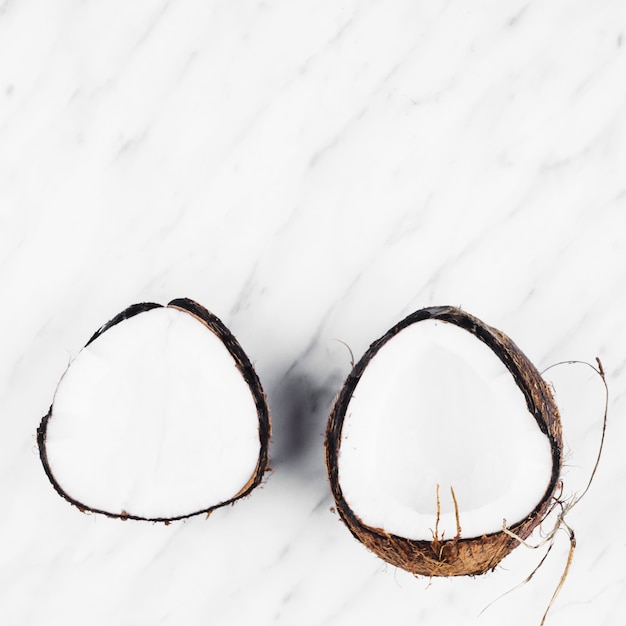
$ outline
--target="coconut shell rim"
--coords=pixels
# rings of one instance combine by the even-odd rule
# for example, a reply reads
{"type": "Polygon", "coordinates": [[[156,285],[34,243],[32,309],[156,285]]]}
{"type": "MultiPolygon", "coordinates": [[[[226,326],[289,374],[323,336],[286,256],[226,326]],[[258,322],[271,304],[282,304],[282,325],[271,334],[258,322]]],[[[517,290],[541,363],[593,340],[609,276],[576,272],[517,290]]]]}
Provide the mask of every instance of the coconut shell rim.
{"type": "Polygon", "coordinates": [[[434,306],[417,310],[393,326],[370,346],[348,375],[334,403],[327,425],[325,442],[326,464],[332,493],[340,516],[354,537],[385,561],[418,575],[437,576],[456,576],[481,574],[494,569],[503,558],[519,545],[519,541],[500,530],[479,536],[455,538],[438,541],[410,539],[368,525],[361,521],[344,497],[339,480],[338,459],[343,424],[348,405],[364,370],[372,359],[388,341],[409,325],[431,319],[453,324],[469,332],[488,346],[505,366],[524,395],[527,407],[543,434],[548,438],[552,456],[552,469],[549,483],[540,501],[523,519],[509,525],[508,530],[525,540],[545,517],[559,483],[562,464],[562,432],[559,412],[549,388],[534,365],[507,335],[459,308],[452,306],[434,306]],[[485,560],[474,552],[486,552],[485,560]]]}
{"type": "Polygon", "coordinates": [[[158,308],[174,308],[190,314],[203,324],[220,339],[233,358],[237,368],[249,387],[254,399],[259,426],[259,455],[255,471],[244,487],[232,497],[212,506],[181,515],[148,517],[134,514],[126,511],[114,512],[90,506],[69,495],[55,478],[47,457],[46,442],[47,427],[52,415],[54,400],[37,429],[37,441],[40,459],[47,477],[55,490],[60,496],[83,512],[95,513],[117,519],[167,523],[204,514],[208,515],[217,509],[234,503],[250,494],[254,488],[260,484],[269,465],[269,444],[271,436],[271,421],[268,404],[261,383],[251,362],[242,347],[229,329],[218,317],[196,302],[188,298],[176,298],[165,305],[149,302],[138,303],[129,306],[99,328],[90,338],[84,347],[88,346],[109,329],[116,325],[141,313],[158,308]]]}

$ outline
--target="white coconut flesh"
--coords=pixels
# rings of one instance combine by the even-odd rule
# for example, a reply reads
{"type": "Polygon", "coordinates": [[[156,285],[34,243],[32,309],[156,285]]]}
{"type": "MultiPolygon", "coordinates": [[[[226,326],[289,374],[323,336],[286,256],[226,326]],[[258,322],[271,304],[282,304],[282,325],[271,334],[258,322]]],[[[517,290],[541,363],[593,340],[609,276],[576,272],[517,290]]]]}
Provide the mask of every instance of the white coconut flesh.
{"type": "Polygon", "coordinates": [[[79,353],[63,377],[56,392],[46,435],[46,450],[51,471],[61,487],[69,496],[91,508],[117,514],[123,511],[145,518],[182,516],[209,508],[236,496],[255,474],[260,450],[259,420],[253,395],[231,355],[219,337],[191,314],[175,308],[155,308],[112,326],[79,353]]]}
{"type": "Polygon", "coordinates": [[[338,464],[339,482],[346,501],[363,524],[411,539],[432,540],[437,524],[437,484],[440,491],[439,536],[450,540],[457,535],[455,507],[450,488],[455,491],[463,537],[473,537],[501,530],[504,518],[509,525],[526,518],[545,494],[552,473],[552,460],[549,442],[528,410],[524,396],[504,365],[488,346],[467,331],[446,322],[427,320],[408,326],[382,346],[364,370],[346,410],[342,431],[338,464]]]}

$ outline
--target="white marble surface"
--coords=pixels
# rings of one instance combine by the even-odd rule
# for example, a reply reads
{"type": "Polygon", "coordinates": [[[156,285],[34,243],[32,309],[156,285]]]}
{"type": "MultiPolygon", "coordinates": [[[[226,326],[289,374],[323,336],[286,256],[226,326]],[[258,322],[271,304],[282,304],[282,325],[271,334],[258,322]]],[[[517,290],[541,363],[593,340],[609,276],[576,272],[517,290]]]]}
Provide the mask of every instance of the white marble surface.
{"type": "MultiPolygon", "coordinates": [[[[526,576],[541,555],[518,547],[496,572],[474,579],[422,580],[384,564],[354,540],[334,513],[323,460],[323,432],[333,398],[351,366],[346,342],[357,357],[392,324],[423,305],[455,304],[508,333],[541,368],[565,359],[603,359],[612,393],[606,451],[592,488],[570,517],[579,544],[569,577],[547,623],[621,625],[626,615],[624,458],[626,243],[626,8],[620,0],[570,1],[301,2],[4,0],[0,5],[0,384],[0,619],[3,625],[316,624],[537,624],[565,563],[569,543],[563,533],[536,578],[477,617],[485,605],[526,576]],[[265,387],[273,417],[272,474],[250,498],[211,516],[165,526],[120,521],[81,514],[56,495],[45,477],[36,451],[35,430],[68,363],[98,326],[133,302],[169,300],[192,297],[223,319],[249,354],[265,387]]],[[[601,425],[602,387],[583,365],[550,371],[561,404],[567,447],[566,492],[581,491],[593,462],[601,425]]]]}

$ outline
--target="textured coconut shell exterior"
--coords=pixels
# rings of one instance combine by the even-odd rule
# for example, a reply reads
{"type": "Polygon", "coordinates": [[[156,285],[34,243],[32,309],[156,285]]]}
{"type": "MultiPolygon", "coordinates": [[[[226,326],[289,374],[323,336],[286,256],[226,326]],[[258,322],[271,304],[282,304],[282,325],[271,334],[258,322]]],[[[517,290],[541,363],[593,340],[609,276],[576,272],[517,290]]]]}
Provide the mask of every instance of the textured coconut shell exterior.
{"type": "MultiPolygon", "coordinates": [[[[62,488],[55,478],[48,461],[46,449],[46,438],[47,426],[52,414],[53,406],[43,418],[37,432],[37,439],[41,461],[47,476],[58,494],[83,512],[89,511],[124,520],[131,519],[166,523],[200,514],[210,514],[213,510],[232,503],[248,494],[261,483],[264,474],[268,467],[268,452],[271,433],[271,422],[265,395],[257,375],[242,347],[221,320],[193,300],[185,298],[170,301],[166,307],[176,308],[193,316],[202,323],[220,339],[233,358],[239,371],[251,390],[256,406],[259,424],[260,451],[255,471],[246,485],[230,499],[208,508],[176,516],[148,518],[136,515],[131,511],[112,512],[94,508],[75,499],[62,488]]],[[[141,313],[164,306],[156,303],[141,303],[130,306],[98,329],[85,345],[87,346],[112,327],[141,313]]]]}
{"type": "Polygon", "coordinates": [[[349,375],[336,399],[327,427],[326,438],[326,461],[332,491],[339,514],[353,535],[370,550],[386,561],[416,575],[433,576],[449,576],[478,575],[494,569],[503,558],[519,545],[519,541],[502,531],[477,537],[436,540],[414,540],[387,533],[384,529],[367,526],[356,515],[343,495],[338,470],[338,462],[345,414],[354,391],[367,365],[384,344],[409,325],[428,319],[435,319],[461,327],[489,346],[507,368],[525,397],[528,409],[549,441],[552,454],[552,470],[548,486],[542,498],[524,519],[511,525],[507,528],[522,539],[526,539],[547,514],[559,481],[562,461],[562,433],[559,412],[549,388],[535,367],[508,336],[458,308],[449,306],[423,308],[411,314],[392,328],[382,337],[373,343],[349,375]]]}

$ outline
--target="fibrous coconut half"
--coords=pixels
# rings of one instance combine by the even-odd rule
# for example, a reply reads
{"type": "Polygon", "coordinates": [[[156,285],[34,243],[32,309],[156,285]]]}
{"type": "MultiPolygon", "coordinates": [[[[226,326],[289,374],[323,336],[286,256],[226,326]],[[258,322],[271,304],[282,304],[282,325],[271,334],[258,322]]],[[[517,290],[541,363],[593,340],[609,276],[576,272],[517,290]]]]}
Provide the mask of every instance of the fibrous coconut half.
{"type": "Polygon", "coordinates": [[[417,574],[436,576],[479,574],[494,568],[500,560],[532,532],[545,516],[558,482],[561,466],[561,429],[558,411],[548,387],[530,361],[506,335],[456,307],[431,307],[411,314],[374,343],[351,372],[337,398],[327,427],[326,454],[331,486],[340,515],[354,536],[386,561],[417,574]]]}

